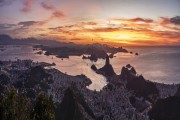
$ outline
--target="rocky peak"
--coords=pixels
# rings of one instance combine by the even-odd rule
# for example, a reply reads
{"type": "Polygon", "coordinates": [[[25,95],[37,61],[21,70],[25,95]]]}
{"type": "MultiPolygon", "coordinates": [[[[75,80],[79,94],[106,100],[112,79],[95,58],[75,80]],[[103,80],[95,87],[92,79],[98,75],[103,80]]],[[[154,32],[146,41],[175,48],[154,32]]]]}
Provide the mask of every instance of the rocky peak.
{"type": "Polygon", "coordinates": [[[106,65],[109,65],[110,64],[109,57],[110,56],[106,55],[106,65]]]}

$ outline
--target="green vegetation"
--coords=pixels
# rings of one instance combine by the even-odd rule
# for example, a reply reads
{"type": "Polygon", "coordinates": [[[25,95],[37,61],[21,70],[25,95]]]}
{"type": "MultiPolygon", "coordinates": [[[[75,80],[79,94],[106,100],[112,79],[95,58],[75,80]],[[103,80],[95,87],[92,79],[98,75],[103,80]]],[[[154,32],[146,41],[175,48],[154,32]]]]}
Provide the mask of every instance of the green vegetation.
{"type": "Polygon", "coordinates": [[[53,120],[55,119],[55,115],[53,102],[51,97],[48,97],[43,94],[42,92],[36,99],[32,114],[32,116],[33,120],[53,120]]]}
{"type": "Polygon", "coordinates": [[[1,96],[0,103],[0,119],[3,120],[46,120],[54,120],[55,118],[54,107],[53,102],[51,97],[48,97],[42,93],[38,95],[34,102],[29,99],[24,93],[18,93],[16,89],[12,88],[12,89],[8,91],[3,95],[1,96]]]}

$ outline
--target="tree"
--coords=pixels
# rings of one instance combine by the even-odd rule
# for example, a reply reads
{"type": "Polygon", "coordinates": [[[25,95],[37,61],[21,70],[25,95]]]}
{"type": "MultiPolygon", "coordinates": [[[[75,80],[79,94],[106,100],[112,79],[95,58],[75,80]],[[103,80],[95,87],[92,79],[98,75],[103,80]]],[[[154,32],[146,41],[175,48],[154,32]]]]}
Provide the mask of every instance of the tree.
{"type": "Polygon", "coordinates": [[[16,103],[17,99],[17,94],[15,89],[14,88],[10,90],[11,91],[7,93],[7,97],[2,100],[3,116],[2,114],[3,120],[18,120],[17,117],[17,101],[16,103]]]}
{"type": "Polygon", "coordinates": [[[53,104],[52,97],[48,97],[46,96],[42,93],[40,93],[36,99],[33,111],[32,112],[32,119],[35,120],[54,120],[55,118],[54,106],[53,104]]]}
{"type": "Polygon", "coordinates": [[[0,120],[55,120],[55,114],[53,102],[52,97],[45,96],[43,93],[39,94],[36,99],[33,107],[32,105],[29,98],[23,93],[17,93],[17,89],[13,88],[12,89],[2,96],[0,96],[1,100],[0,98],[0,120]]]}
{"type": "Polygon", "coordinates": [[[9,91],[7,91],[7,96],[3,98],[2,102],[1,100],[2,114],[2,119],[5,120],[30,120],[30,102],[29,98],[27,98],[25,94],[19,93],[21,94],[17,94],[16,90],[17,89],[13,88],[9,91]]]}
{"type": "Polygon", "coordinates": [[[17,104],[18,105],[17,108],[18,108],[17,113],[18,120],[30,120],[30,118],[31,104],[29,98],[24,94],[20,94],[18,95],[17,104]]]}

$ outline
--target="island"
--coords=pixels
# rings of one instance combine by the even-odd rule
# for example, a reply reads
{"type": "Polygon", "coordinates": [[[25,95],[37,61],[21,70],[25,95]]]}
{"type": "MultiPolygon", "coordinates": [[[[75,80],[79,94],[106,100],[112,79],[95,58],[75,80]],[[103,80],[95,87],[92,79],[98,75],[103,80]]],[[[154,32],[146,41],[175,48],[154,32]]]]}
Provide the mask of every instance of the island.
{"type": "Polygon", "coordinates": [[[96,62],[99,58],[104,59],[106,58],[106,53],[110,53],[110,57],[113,58],[113,55],[119,52],[123,52],[127,53],[128,51],[125,49],[121,47],[113,47],[103,44],[93,43],[95,44],[81,45],[75,44],[70,46],[66,46],[56,47],[40,45],[35,45],[34,48],[37,49],[41,49],[42,51],[46,51],[45,54],[46,55],[55,55],[60,58],[69,58],[69,56],[83,56],[82,59],[89,59],[96,62]]]}

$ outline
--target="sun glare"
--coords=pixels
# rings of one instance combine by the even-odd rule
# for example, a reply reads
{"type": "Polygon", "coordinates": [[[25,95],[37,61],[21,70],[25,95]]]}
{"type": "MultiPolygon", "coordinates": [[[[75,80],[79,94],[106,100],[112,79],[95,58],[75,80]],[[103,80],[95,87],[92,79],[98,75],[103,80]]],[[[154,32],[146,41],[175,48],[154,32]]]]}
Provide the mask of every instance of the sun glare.
{"type": "Polygon", "coordinates": [[[129,39],[131,37],[129,35],[125,34],[120,34],[122,35],[118,35],[117,38],[118,39],[129,39]]]}

